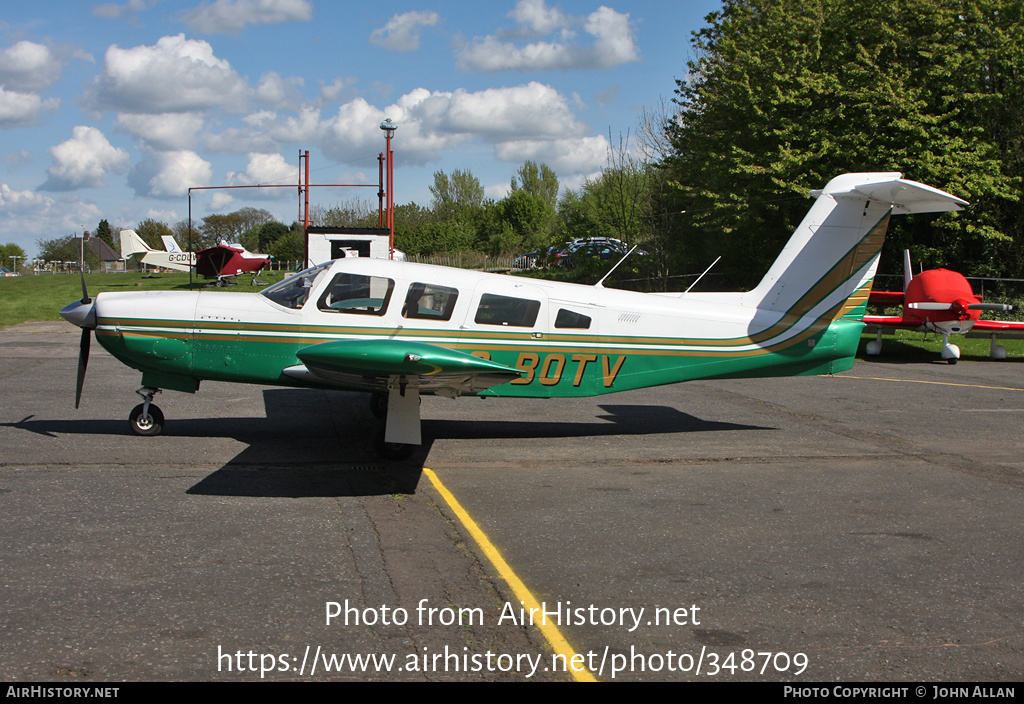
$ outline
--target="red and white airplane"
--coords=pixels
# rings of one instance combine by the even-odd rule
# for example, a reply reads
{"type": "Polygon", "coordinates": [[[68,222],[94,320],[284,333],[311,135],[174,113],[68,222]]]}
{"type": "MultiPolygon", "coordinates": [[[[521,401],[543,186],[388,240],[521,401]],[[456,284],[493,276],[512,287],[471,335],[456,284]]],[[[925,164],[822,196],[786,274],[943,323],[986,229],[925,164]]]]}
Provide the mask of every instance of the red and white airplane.
{"type": "Polygon", "coordinates": [[[1006,359],[1006,348],[997,344],[997,337],[1024,337],[1024,322],[981,320],[983,311],[1010,311],[1013,307],[1005,304],[983,303],[980,296],[975,295],[969,282],[960,273],[941,268],[924,271],[916,276],[912,274],[909,250],[904,250],[904,292],[871,292],[868,304],[877,305],[903,305],[903,316],[864,316],[865,332],[877,332],[876,340],[868,343],[865,350],[868,355],[878,355],[881,351],[881,339],[883,332],[897,328],[936,332],[943,336],[942,359],[953,365],[960,359],[960,349],[948,341],[950,334],[967,334],[973,331],[973,337],[991,337],[990,357],[994,359],[1006,359]]]}

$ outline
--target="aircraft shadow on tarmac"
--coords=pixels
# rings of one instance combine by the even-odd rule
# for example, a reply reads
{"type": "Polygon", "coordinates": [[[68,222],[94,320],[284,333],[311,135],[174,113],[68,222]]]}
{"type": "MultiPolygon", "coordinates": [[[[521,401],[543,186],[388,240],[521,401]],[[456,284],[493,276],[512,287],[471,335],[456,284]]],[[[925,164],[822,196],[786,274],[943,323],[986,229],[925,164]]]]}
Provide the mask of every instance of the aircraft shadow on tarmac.
{"type": "MultiPolygon", "coordinates": [[[[188,490],[190,494],[276,497],[349,496],[414,493],[434,439],[520,440],[770,429],[759,426],[705,420],[667,406],[601,404],[600,408],[606,413],[577,421],[547,420],[543,417],[520,421],[426,419],[423,423],[423,445],[405,462],[383,462],[377,459],[371,441],[378,426],[370,413],[366,395],[357,393],[295,389],[263,389],[266,417],[169,418],[161,438],[141,438],[130,435],[127,420],[37,420],[31,416],[16,423],[0,424],[51,437],[66,435],[96,435],[125,436],[125,442],[135,443],[148,460],[174,462],[174,450],[161,444],[167,436],[177,439],[232,438],[248,447],[188,490]]],[[[198,445],[189,457],[193,463],[204,455],[198,445]]]]}

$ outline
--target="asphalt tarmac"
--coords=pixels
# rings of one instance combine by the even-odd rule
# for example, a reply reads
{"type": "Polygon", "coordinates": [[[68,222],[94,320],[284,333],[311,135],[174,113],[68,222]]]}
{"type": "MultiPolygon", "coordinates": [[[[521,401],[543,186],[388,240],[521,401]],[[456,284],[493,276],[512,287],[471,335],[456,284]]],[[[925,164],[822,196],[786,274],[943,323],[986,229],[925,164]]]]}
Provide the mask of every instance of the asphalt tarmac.
{"type": "Polygon", "coordinates": [[[127,421],[140,377],[93,344],[81,410],[73,407],[79,332],[65,323],[28,323],[0,332],[0,678],[6,681],[225,680],[568,680],[567,663],[600,680],[847,682],[1014,682],[1024,673],[1022,554],[1024,539],[1024,361],[964,361],[959,364],[864,362],[835,377],[698,382],[579,400],[424,399],[424,448],[407,463],[382,464],[369,447],[375,424],[363,395],[203,382],[197,395],[165,392],[155,398],[168,420],[163,436],[131,436],[127,421]],[[564,643],[523,620],[521,594],[493,565],[496,552],[544,609],[564,643]],[[427,467],[489,539],[483,548],[431,480],[427,467]]]}

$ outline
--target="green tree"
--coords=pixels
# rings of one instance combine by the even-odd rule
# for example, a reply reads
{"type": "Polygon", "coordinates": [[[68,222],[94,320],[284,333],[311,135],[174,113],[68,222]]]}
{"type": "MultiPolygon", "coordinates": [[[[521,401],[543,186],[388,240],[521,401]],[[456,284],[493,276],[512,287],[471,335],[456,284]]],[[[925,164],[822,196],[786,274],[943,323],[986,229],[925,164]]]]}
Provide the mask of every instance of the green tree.
{"type": "Polygon", "coordinates": [[[290,231],[288,226],[280,222],[274,221],[261,224],[246,231],[241,238],[241,243],[250,251],[262,253],[266,253],[271,245],[290,231]]]}
{"type": "Polygon", "coordinates": [[[301,223],[295,221],[291,227],[267,248],[266,253],[270,254],[277,260],[282,262],[301,261],[304,255],[304,231],[301,223]]]}
{"type": "Polygon", "coordinates": [[[520,253],[533,250],[548,244],[551,238],[554,215],[548,203],[540,197],[523,190],[515,190],[496,204],[500,229],[490,242],[494,253],[520,253]]]}
{"type": "Polygon", "coordinates": [[[479,180],[469,171],[462,171],[457,169],[449,176],[442,171],[435,172],[433,185],[429,186],[433,199],[432,208],[439,217],[446,218],[451,216],[466,208],[478,208],[482,206],[484,199],[484,190],[479,180]]]}
{"type": "Polygon", "coordinates": [[[762,272],[807,210],[807,190],[823,186],[831,177],[846,171],[902,171],[909,178],[942,188],[978,204],[970,213],[909,220],[893,225],[886,257],[913,243],[935,256],[985,271],[997,270],[1009,243],[1021,235],[1022,93],[1019,69],[1024,49],[1021,3],[1002,0],[963,2],[912,0],[896,5],[878,0],[726,0],[722,11],[708,16],[709,25],[695,34],[693,42],[699,58],[688,65],[688,78],[677,82],[676,100],[680,111],[670,129],[672,152],[666,163],[677,189],[674,211],[686,211],[681,240],[699,264],[725,254],[721,269],[737,275],[762,272]]]}
{"type": "Polygon", "coordinates": [[[159,250],[164,250],[163,243],[161,238],[166,235],[174,235],[171,229],[165,222],[154,220],[156,219],[148,218],[136,224],[135,231],[151,248],[159,250]]]}
{"type": "Polygon", "coordinates": [[[109,222],[105,219],[103,219],[98,224],[94,233],[94,236],[102,240],[113,249],[117,249],[114,242],[113,235],[109,222]]]}
{"type": "Polygon", "coordinates": [[[15,243],[9,243],[0,245],[0,266],[8,268],[18,273],[28,263],[26,257],[24,249],[15,243]]]}
{"type": "Polygon", "coordinates": [[[545,164],[538,164],[532,161],[526,161],[511,179],[511,191],[523,190],[539,198],[550,206],[552,213],[556,209],[558,201],[559,181],[556,173],[545,164]]]}
{"type": "Polygon", "coordinates": [[[316,226],[358,227],[380,227],[379,204],[359,199],[351,199],[327,208],[320,206],[313,207],[311,214],[311,219],[316,226]]]}

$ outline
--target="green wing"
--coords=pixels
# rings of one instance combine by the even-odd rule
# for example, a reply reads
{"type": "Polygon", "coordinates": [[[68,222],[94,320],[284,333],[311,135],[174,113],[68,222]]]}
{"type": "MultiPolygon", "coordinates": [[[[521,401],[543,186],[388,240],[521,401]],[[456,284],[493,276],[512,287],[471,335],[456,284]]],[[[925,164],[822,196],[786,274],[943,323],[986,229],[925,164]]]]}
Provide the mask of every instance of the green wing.
{"type": "Polygon", "coordinates": [[[521,371],[495,362],[454,350],[426,343],[387,339],[375,340],[344,340],[325,342],[300,349],[296,354],[303,364],[283,370],[286,375],[333,387],[382,392],[392,377],[418,377],[420,392],[451,396],[470,394],[510,381],[521,376],[521,371]]]}

